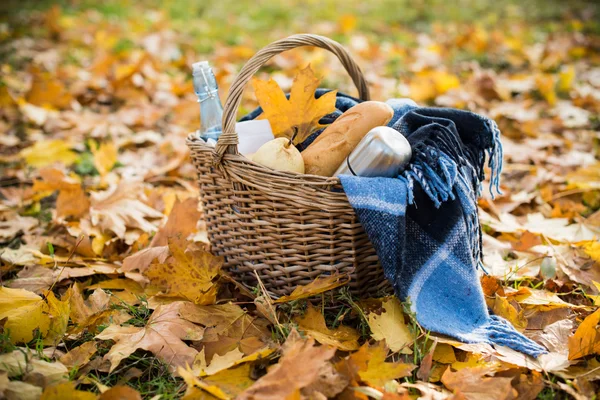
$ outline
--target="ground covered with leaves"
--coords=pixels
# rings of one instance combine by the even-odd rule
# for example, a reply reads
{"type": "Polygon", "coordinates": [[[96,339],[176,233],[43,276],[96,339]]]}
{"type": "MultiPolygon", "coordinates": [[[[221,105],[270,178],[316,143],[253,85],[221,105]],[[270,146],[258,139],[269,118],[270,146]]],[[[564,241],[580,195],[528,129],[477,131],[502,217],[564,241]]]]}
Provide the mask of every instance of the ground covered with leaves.
{"type": "MultiPolygon", "coordinates": [[[[0,397],[11,399],[139,399],[328,399],[506,399],[593,398],[600,389],[600,69],[600,16],[593,2],[496,2],[464,1],[459,8],[449,2],[264,2],[259,6],[240,1],[169,2],[161,8],[153,2],[104,2],[99,9],[77,1],[29,10],[27,2],[9,5],[0,25],[0,251],[2,286],[0,290],[0,397]],[[503,133],[505,164],[501,197],[484,196],[480,202],[486,274],[481,279],[489,308],[550,351],[534,360],[506,348],[458,343],[422,329],[396,298],[357,299],[343,289],[344,276],[323,277],[283,299],[273,299],[259,284],[253,291],[235,284],[222,267],[222,260],[207,253],[207,236],[198,207],[198,190],[184,137],[199,126],[199,108],[192,88],[190,63],[208,58],[217,73],[222,100],[241,65],[263,45],[296,32],[322,33],[344,43],[362,66],[375,100],[408,96],[422,104],[469,109],[495,118],[503,133]]],[[[355,93],[337,60],[323,51],[304,49],[278,55],[258,76],[274,78],[287,91],[295,74],[309,64],[324,80],[324,86],[355,93]]],[[[242,112],[257,106],[249,88],[242,112]]]]}

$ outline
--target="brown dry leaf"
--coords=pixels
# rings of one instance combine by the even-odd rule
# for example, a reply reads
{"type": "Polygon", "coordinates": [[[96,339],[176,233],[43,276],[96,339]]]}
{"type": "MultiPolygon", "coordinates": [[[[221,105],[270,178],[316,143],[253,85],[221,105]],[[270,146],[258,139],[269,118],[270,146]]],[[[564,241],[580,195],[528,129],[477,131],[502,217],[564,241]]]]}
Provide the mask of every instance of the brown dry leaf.
{"type": "Polygon", "coordinates": [[[388,347],[394,352],[400,352],[404,354],[412,354],[412,350],[408,347],[414,340],[413,336],[405,322],[402,306],[397,298],[394,296],[389,298],[382,304],[383,312],[379,315],[372,311],[368,316],[368,322],[372,332],[372,336],[376,341],[385,340],[388,347]]]}
{"type": "Polygon", "coordinates": [[[346,326],[340,326],[334,329],[329,329],[326,324],[324,316],[309,304],[305,314],[300,318],[293,319],[297,323],[299,328],[320,343],[336,347],[340,350],[349,351],[357,350],[359,347],[358,341],[360,334],[353,328],[346,326]]]}
{"type": "Polygon", "coordinates": [[[600,354],[600,308],[593,313],[585,318],[583,322],[579,326],[573,336],[569,338],[569,360],[572,360],[580,358],[590,354],[600,354]]]}
{"type": "Polygon", "coordinates": [[[57,163],[61,163],[67,166],[73,164],[78,158],[77,154],[71,150],[72,146],[66,142],[58,139],[54,140],[44,140],[38,141],[33,145],[22,150],[19,154],[25,161],[28,165],[36,168],[40,168],[57,163]]]}
{"type": "Polygon", "coordinates": [[[350,355],[348,360],[354,367],[357,372],[360,379],[365,382],[376,387],[383,387],[385,383],[391,380],[409,376],[412,370],[416,367],[415,365],[385,361],[387,357],[388,352],[383,342],[379,342],[377,345],[373,346],[364,345],[356,352],[350,355]]]}
{"type": "Polygon", "coordinates": [[[170,254],[169,247],[165,245],[166,246],[152,247],[141,250],[130,256],[126,257],[123,261],[123,265],[121,269],[124,272],[131,272],[136,270],[140,272],[145,272],[152,262],[156,260],[160,263],[164,263],[170,254]]]}
{"type": "Polygon", "coordinates": [[[60,358],[60,362],[64,365],[69,369],[77,368],[78,369],[85,365],[89,362],[91,358],[97,351],[97,347],[95,341],[88,341],[77,347],[72,349],[62,356],[60,358]]]}
{"type": "Polygon", "coordinates": [[[315,341],[311,339],[306,341],[297,340],[287,346],[279,362],[268,371],[266,375],[261,378],[254,384],[239,395],[237,400],[259,398],[264,400],[285,398],[295,391],[303,388],[309,385],[317,379],[321,366],[326,363],[332,358],[335,353],[335,349],[327,346],[315,346],[315,341]]]}
{"type": "Polygon", "coordinates": [[[94,332],[97,326],[107,321],[115,311],[108,308],[110,304],[110,296],[101,289],[97,289],[86,299],[83,298],[82,290],[77,282],[69,289],[70,297],[70,304],[71,306],[70,317],[75,325],[71,330],[72,333],[77,333],[85,329],[94,332]]]}
{"type": "Polygon", "coordinates": [[[307,298],[342,286],[349,282],[350,279],[348,275],[343,275],[336,274],[323,277],[319,276],[308,284],[301,286],[297,286],[289,296],[283,296],[272,302],[275,303],[282,303],[307,298]]]}
{"type": "Polygon", "coordinates": [[[457,396],[461,396],[468,400],[511,400],[517,398],[518,393],[511,385],[512,377],[493,377],[485,376],[494,373],[494,368],[488,367],[475,367],[473,368],[464,368],[458,371],[454,372],[449,368],[444,373],[441,380],[443,384],[457,396]]]}
{"type": "Polygon", "coordinates": [[[154,263],[150,265],[144,274],[154,285],[165,291],[165,294],[171,297],[179,297],[187,299],[197,304],[206,305],[215,303],[218,290],[218,286],[214,281],[218,275],[223,262],[223,257],[216,257],[205,251],[201,250],[190,251],[186,252],[181,242],[174,240],[169,240],[169,248],[172,255],[163,263],[154,263]]]}
{"type": "Polygon", "coordinates": [[[111,372],[118,366],[121,361],[138,349],[143,349],[151,352],[168,364],[173,371],[179,366],[192,365],[197,351],[185,344],[182,340],[201,340],[205,329],[181,318],[179,314],[180,302],[176,302],[171,304],[157,307],[145,327],[124,326],[112,325],[103,330],[96,338],[102,340],[112,340],[116,342],[104,358],[111,362],[111,372]]]}
{"type": "Polygon", "coordinates": [[[123,385],[119,385],[113,387],[99,395],[98,400],[142,400],[142,397],[140,393],[134,389],[128,386],[123,385]]]}
{"type": "Polygon", "coordinates": [[[301,143],[317,129],[321,128],[319,121],[322,117],[334,111],[337,91],[332,91],[325,94],[318,99],[314,97],[315,91],[319,85],[320,81],[309,66],[299,71],[295,78],[291,89],[289,102],[277,83],[272,79],[265,81],[254,78],[252,84],[258,102],[264,112],[257,118],[262,119],[268,119],[275,137],[283,137],[292,138],[297,131],[297,134],[294,139],[295,144],[301,143]]]}
{"type": "Polygon", "coordinates": [[[66,399],[75,400],[96,400],[97,396],[96,394],[75,389],[75,384],[72,382],[66,382],[58,385],[52,386],[47,387],[43,392],[40,400],[62,400],[66,399]]]}
{"type": "Polygon", "coordinates": [[[149,247],[166,246],[169,238],[178,237],[185,239],[191,234],[197,231],[197,225],[201,215],[198,209],[198,198],[192,197],[180,202],[177,198],[170,213],[166,224],[158,230],[149,247]]]}
{"type": "Polygon", "coordinates": [[[3,242],[8,242],[12,240],[15,236],[21,233],[27,233],[37,226],[39,225],[39,220],[35,218],[29,217],[23,217],[19,215],[14,215],[9,219],[5,221],[0,221],[0,240],[3,242]]]}
{"type": "Polygon", "coordinates": [[[119,238],[124,239],[128,228],[137,228],[144,232],[150,232],[158,230],[156,225],[148,221],[150,219],[163,219],[163,214],[152,208],[144,203],[145,197],[142,183],[137,181],[123,181],[102,192],[90,192],[91,202],[90,214],[92,224],[101,228],[101,229],[114,232],[119,238]]]}

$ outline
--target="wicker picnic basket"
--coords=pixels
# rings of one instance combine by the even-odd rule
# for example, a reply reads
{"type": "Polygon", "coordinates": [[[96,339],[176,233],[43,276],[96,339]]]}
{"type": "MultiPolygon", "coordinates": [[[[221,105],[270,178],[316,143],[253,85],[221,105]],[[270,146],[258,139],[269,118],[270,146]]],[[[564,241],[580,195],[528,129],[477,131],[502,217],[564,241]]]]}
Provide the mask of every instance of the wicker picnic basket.
{"type": "Polygon", "coordinates": [[[272,297],[277,297],[290,294],[296,286],[308,284],[319,275],[337,272],[350,275],[349,288],[351,293],[363,297],[389,291],[389,285],[385,279],[375,251],[347,199],[337,178],[276,171],[253,162],[237,152],[238,139],[235,130],[236,116],[244,88],[261,66],[274,56],[284,51],[303,46],[316,46],[330,51],[337,56],[357,87],[361,99],[369,100],[369,92],[360,68],[340,44],[325,37],[300,33],[272,43],[261,50],[247,62],[233,82],[224,107],[223,132],[214,149],[192,134],[187,139],[193,163],[197,170],[205,221],[212,252],[225,258],[224,266],[235,280],[250,288],[257,285],[256,272],[272,297]]]}

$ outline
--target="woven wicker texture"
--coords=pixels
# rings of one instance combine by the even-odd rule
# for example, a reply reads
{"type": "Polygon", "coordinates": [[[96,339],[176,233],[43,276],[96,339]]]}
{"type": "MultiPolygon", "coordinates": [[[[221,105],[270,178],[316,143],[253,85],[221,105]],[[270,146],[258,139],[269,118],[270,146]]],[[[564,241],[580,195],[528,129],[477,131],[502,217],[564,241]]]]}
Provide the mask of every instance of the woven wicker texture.
{"type": "Polygon", "coordinates": [[[197,170],[205,219],[212,252],[225,257],[225,267],[234,279],[249,287],[256,286],[256,272],[271,295],[277,297],[290,294],[297,285],[305,285],[321,274],[338,272],[350,274],[349,286],[352,294],[367,296],[390,290],[373,248],[346,197],[337,178],[275,171],[252,162],[237,152],[236,116],[244,88],[260,67],[276,54],[301,46],[315,46],[329,50],[337,56],[357,87],[361,98],[368,101],[369,92],[360,69],[341,45],[325,37],[307,34],[299,34],[275,42],[260,50],[242,69],[232,85],[224,108],[223,131],[215,148],[209,146],[193,134],[188,137],[187,143],[191,150],[191,158],[197,170]]]}

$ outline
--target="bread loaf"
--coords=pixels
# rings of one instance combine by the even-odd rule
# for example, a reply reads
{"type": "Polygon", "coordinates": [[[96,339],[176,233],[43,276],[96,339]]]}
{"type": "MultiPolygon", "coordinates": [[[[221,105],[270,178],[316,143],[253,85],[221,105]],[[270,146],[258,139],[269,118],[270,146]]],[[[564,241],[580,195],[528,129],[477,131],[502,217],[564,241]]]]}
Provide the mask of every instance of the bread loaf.
{"type": "Polygon", "coordinates": [[[331,176],[367,133],[374,127],[385,125],[390,121],[393,115],[393,109],[385,103],[374,101],[366,101],[351,108],[344,113],[320,134],[318,138],[301,153],[304,160],[306,174],[326,176],[331,176]]]}

